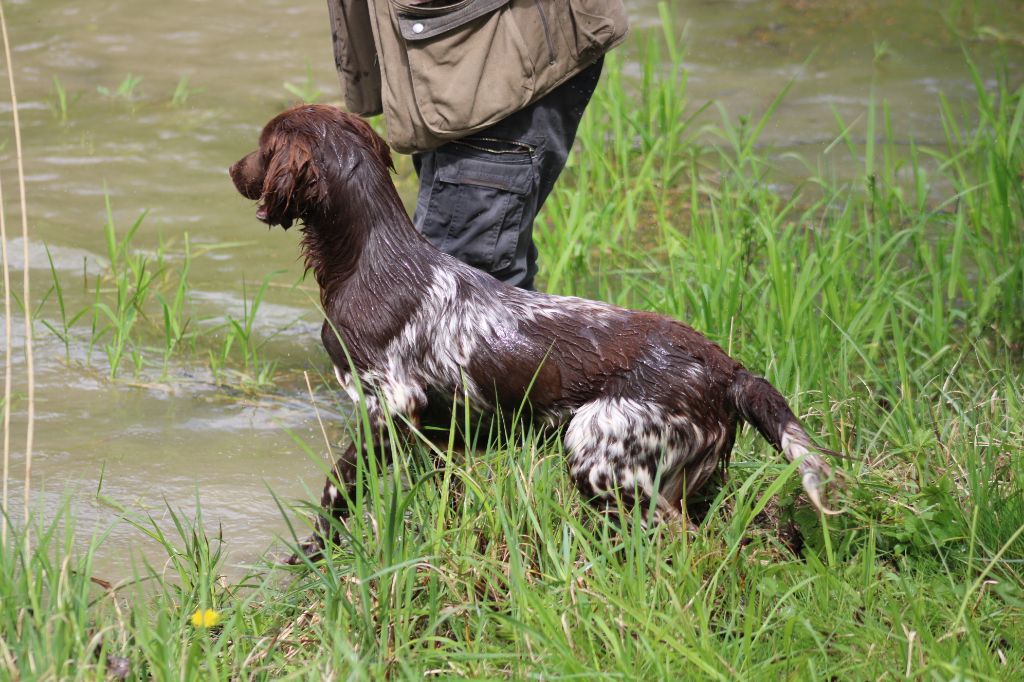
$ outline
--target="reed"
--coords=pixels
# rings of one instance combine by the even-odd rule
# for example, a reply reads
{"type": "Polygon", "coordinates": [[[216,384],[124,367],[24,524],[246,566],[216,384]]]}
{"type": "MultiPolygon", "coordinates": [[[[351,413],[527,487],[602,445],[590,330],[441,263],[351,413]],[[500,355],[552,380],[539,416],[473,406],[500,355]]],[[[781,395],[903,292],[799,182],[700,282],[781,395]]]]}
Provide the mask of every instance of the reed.
{"type": "MultiPolygon", "coordinates": [[[[9,38],[2,3],[0,1],[0,29],[2,33],[13,125],[23,252],[22,307],[24,318],[24,356],[26,379],[26,433],[23,457],[24,461],[24,517],[26,529],[23,535],[26,552],[29,548],[30,538],[27,528],[30,513],[32,458],[34,437],[35,389],[33,339],[32,300],[30,284],[28,214],[22,148],[20,122],[9,38]]],[[[9,413],[12,397],[9,368],[5,374],[4,417],[4,484],[3,514],[8,515],[7,485],[9,469],[9,413]]],[[[8,298],[11,294],[6,249],[6,235],[3,229],[4,248],[5,320],[7,329],[8,349],[10,349],[10,331],[13,324],[8,298]]],[[[8,369],[10,366],[10,355],[8,355],[8,369]]],[[[0,226],[5,219],[0,217],[0,226]]]]}

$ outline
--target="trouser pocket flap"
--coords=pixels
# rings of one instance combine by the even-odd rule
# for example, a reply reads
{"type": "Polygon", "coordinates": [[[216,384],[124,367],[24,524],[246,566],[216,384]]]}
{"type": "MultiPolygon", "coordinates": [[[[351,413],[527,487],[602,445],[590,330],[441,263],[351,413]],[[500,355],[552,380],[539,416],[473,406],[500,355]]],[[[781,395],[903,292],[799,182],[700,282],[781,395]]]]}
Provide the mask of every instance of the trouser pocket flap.
{"type": "Polygon", "coordinates": [[[454,163],[444,164],[438,169],[437,178],[442,182],[464,185],[472,185],[491,188],[522,195],[530,192],[534,175],[531,163],[509,163],[489,161],[465,156],[454,163]]]}

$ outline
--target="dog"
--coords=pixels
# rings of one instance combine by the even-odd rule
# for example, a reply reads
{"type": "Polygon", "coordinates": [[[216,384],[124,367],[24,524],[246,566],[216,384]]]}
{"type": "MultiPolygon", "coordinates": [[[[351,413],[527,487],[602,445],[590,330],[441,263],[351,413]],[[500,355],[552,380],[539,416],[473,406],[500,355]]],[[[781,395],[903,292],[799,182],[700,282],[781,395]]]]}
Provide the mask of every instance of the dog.
{"type": "MultiPolygon", "coordinates": [[[[831,452],[815,445],[778,391],[688,325],[659,314],[624,309],[606,303],[515,289],[437,250],[414,229],[390,176],[394,168],[388,145],[363,119],[326,105],[299,105],[275,117],[262,129],[258,148],[229,168],[238,192],[257,203],[256,218],[270,226],[302,222],[301,252],[319,287],[325,319],[321,336],[339,382],[354,401],[362,396],[378,447],[387,440],[387,414],[400,416],[398,429],[412,430],[437,402],[466,402],[478,414],[509,413],[528,403],[533,419],[561,430],[571,479],[584,499],[606,509],[619,503],[652,505],[655,522],[683,519],[684,501],[706,483],[718,467],[726,465],[740,421],[750,424],[790,461],[797,461],[803,487],[815,509],[830,514],[821,501],[832,471],[818,454],[831,452]]],[[[300,548],[307,556],[316,557],[330,540],[331,519],[344,519],[354,492],[357,465],[368,449],[354,444],[339,458],[325,484],[316,531],[300,548]]]]}

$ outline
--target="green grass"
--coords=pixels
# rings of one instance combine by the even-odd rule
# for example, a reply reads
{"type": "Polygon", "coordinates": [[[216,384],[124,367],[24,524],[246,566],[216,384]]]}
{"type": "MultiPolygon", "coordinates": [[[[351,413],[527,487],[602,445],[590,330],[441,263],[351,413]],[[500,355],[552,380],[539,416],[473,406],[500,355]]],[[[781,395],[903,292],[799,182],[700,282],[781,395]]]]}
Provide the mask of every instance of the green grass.
{"type": "Polygon", "coordinates": [[[157,372],[159,380],[172,380],[172,367],[206,358],[212,382],[255,390],[273,385],[277,361],[264,355],[264,347],[268,339],[259,337],[254,330],[259,309],[277,272],[268,274],[252,294],[243,281],[241,310],[217,316],[196,316],[190,280],[194,259],[212,251],[234,248],[237,244],[225,243],[194,248],[186,232],[179,243],[161,241],[153,250],[138,249],[134,240],[148,212],[142,211],[125,232],[116,227],[109,197],[105,197],[106,221],[103,229],[107,262],[98,273],[83,272],[80,285],[50,264],[50,286],[36,310],[42,326],[62,342],[67,362],[72,362],[71,343],[80,337],[85,347],[84,364],[101,366],[112,380],[126,375],[134,379],[157,372]]]}
{"type": "MultiPolygon", "coordinates": [[[[638,82],[626,82],[614,54],[579,134],[577,153],[537,226],[545,288],[660,311],[688,321],[779,387],[823,444],[844,453],[843,515],[820,520],[801,499],[791,468],[748,432],[738,439],[728,480],[710,494],[699,532],[690,535],[609,522],[584,508],[567,479],[560,445],[528,432],[509,439],[491,436],[482,452],[466,460],[451,452],[402,452],[393,471],[369,463],[363,474],[380,483],[359,497],[339,552],[314,570],[290,572],[265,566],[234,582],[221,581],[221,543],[203,534],[200,510],[171,510],[175,535],[123,508],[123,520],[167,554],[167,566],[136,565],[127,584],[92,580],[102,535],[85,547],[73,544],[67,514],[33,528],[31,549],[15,525],[0,556],[0,669],[24,679],[104,679],[107,656],[124,657],[132,679],[403,678],[438,677],[580,679],[1013,679],[1024,675],[1024,325],[1023,91],[1005,84],[980,92],[970,109],[943,99],[935,104],[948,132],[945,148],[898,145],[884,103],[875,104],[860,123],[837,120],[837,135],[821,166],[807,161],[804,180],[786,188],[771,183],[781,158],[758,142],[777,105],[744,119],[687,105],[680,48],[669,35],[642,48],[644,69],[638,82]],[[841,151],[861,166],[849,183],[834,181],[827,159],[841,151]],[[194,628],[191,614],[211,607],[221,615],[215,628],[194,628]]],[[[68,330],[91,319],[93,341],[113,367],[153,355],[155,363],[195,356],[197,325],[188,323],[189,245],[173,269],[158,256],[145,258],[111,227],[108,234],[110,270],[89,286],[95,301],[86,314],[64,309],[68,286],[54,289],[48,325],[64,343],[83,343],[68,330]]],[[[250,318],[271,293],[264,284],[246,298],[242,319],[220,326],[224,363],[257,375],[264,361],[250,318]]],[[[296,440],[311,458],[321,445],[296,440]]]]}

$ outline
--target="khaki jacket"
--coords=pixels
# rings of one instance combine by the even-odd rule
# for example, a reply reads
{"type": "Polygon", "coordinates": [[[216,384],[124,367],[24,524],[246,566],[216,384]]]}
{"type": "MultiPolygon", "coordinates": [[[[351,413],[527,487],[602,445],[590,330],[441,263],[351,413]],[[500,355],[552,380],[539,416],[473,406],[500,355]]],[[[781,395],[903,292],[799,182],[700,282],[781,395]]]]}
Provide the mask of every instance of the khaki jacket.
{"type": "Polygon", "coordinates": [[[328,0],[336,64],[347,108],[363,116],[384,113],[390,144],[399,152],[427,151],[451,140],[482,130],[533,102],[592,63],[624,39],[629,26],[622,0],[328,0]]]}

